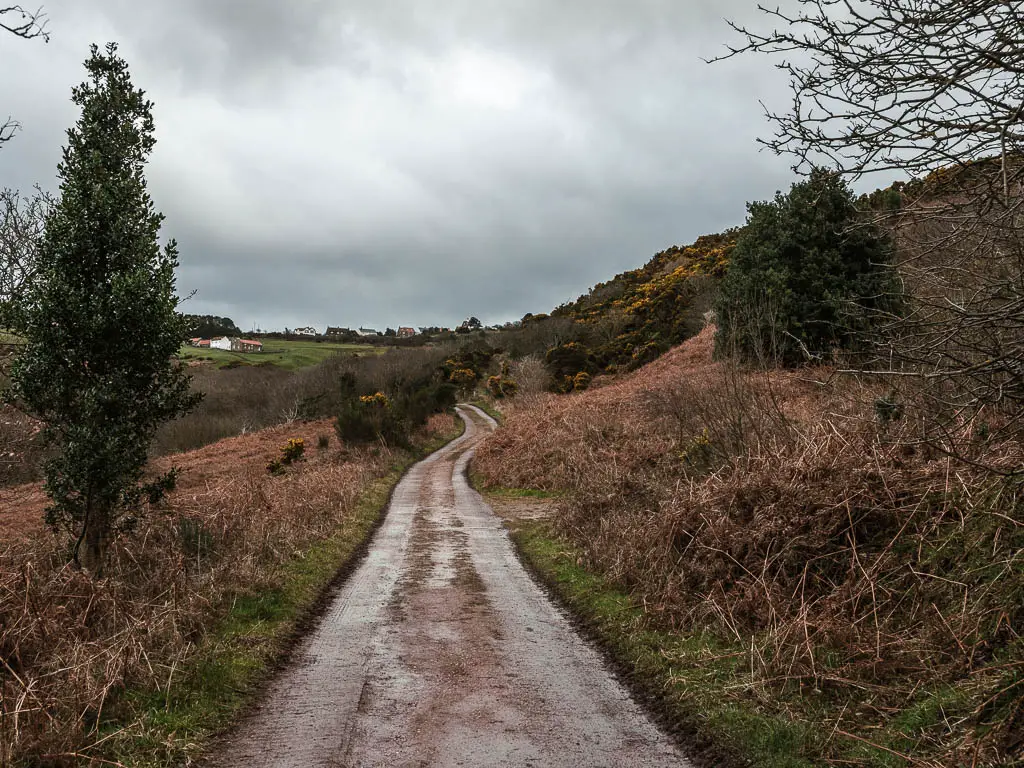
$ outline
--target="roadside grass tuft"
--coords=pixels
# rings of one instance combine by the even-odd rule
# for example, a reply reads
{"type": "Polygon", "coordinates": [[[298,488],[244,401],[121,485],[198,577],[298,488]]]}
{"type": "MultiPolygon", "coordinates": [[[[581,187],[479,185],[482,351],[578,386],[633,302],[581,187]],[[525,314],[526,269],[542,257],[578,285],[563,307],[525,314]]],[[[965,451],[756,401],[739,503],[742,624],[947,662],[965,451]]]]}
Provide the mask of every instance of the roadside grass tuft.
{"type": "Polygon", "coordinates": [[[470,404],[478,408],[483,411],[493,419],[500,425],[504,419],[504,414],[496,408],[493,401],[481,398],[470,402],[470,404]]]}
{"type": "MultiPolygon", "coordinates": [[[[496,487],[492,488],[487,488],[485,492],[487,496],[512,499],[521,498],[554,499],[560,498],[566,495],[562,492],[556,491],[551,491],[529,488],[517,488],[496,487]]],[[[476,488],[483,488],[484,479],[480,474],[471,472],[470,477],[472,485],[476,488]]]]}

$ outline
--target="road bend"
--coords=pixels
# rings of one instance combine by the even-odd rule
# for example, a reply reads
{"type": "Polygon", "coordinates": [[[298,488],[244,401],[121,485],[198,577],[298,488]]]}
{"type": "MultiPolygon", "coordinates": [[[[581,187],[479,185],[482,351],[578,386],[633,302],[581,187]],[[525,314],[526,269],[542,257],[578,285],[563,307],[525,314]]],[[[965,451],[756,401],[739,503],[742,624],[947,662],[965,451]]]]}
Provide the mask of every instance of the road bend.
{"type": "Polygon", "coordinates": [[[463,436],[413,467],[397,487],[386,516],[363,563],[338,592],[316,629],[298,646],[291,663],[273,681],[259,703],[215,748],[206,764],[231,768],[372,768],[474,767],[659,768],[690,766],[669,740],[655,727],[519,563],[503,525],[465,478],[474,447],[496,424],[480,410],[464,405],[458,410],[467,427],[463,436]]]}

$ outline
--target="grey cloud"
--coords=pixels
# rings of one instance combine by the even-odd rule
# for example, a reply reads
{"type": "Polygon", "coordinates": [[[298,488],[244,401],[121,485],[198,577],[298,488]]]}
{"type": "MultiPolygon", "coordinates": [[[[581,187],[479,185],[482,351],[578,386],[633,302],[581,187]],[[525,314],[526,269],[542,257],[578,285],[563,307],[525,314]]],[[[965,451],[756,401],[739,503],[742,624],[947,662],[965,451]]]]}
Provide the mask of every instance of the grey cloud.
{"type": "Polygon", "coordinates": [[[198,292],[188,305],[195,311],[230,315],[242,326],[451,324],[471,314],[493,323],[548,309],[616,273],[639,265],[659,249],[743,222],[746,200],[763,198],[789,183],[788,162],[759,152],[754,139],[767,131],[757,99],[785,107],[785,85],[765,60],[736,60],[708,67],[700,59],[717,53],[732,35],[720,17],[753,18],[749,1],[585,0],[333,2],[212,1],[55,0],[48,4],[54,41],[47,46],[0,38],[0,57],[23,76],[0,85],[0,107],[21,119],[26,130],[0,153],[0,174],[8,185],[51,184],[65,130],[77,117],[68,101],[90,43],[117,39],[138,83],[155,100],[158,144],[148,173],[151,192],[181,250],[180,290],[198,292]]]}

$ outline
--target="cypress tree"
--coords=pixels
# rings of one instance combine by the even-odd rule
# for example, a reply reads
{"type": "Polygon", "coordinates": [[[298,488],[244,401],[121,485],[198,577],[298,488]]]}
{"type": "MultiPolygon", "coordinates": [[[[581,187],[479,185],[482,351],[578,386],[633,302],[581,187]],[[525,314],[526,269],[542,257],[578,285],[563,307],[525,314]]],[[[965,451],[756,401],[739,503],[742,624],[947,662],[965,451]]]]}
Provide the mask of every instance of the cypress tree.
{"type": "Polygon", "coordinates": [[[150,444],[159,425],[184,413],[198,401],[176,356],[185,332],[175,292],[176,245],[173,240],[161,248],[158,237],[163,217],[155,209],[146,187],[143,169],[155,142],[151,102],[134,85],[114,43],[100,50],[95,44],[85,65],[89,78],[71,92],[82,113],[69,135],[58,170],[61,198],[48,217],[38,256],[37,273],[16,313],[16,326],[27,342],[13,366],[8,398],[45,423],[45,437],[55,450],[45,466],[45,487],[51,501],[46,513],[48,524],[73,534],[73,559],[100,576],[111,537],[131,526],[144,500],[156,501],[173,482],[173,472],[147,483],[142,482],[150,444]]]}

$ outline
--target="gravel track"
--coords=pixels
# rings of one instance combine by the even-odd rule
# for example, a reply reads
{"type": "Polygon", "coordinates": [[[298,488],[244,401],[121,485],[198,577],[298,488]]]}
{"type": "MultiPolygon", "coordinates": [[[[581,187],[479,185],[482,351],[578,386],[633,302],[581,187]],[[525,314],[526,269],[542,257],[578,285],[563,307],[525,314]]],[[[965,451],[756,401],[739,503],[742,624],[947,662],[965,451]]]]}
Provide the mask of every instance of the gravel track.
{"type": "Polygon", "coordinates": [[[293,768],[371,768],[530,766],[560,768],[687,768],[691,765],[650,721],[608,671],[598,653],[584,643],[519,563],[501,522],[464,479],[475,446],[495,424],[480,410],[466,405],[458,410],[466,425],[466,434],[411,469],[395,490],[386,518],[376,535],[365,560],[334,598],[320,623],[297,648],[292,663],[276,677],[258,706],[216,746],[207,762],[210,766],[293,768]]]}

